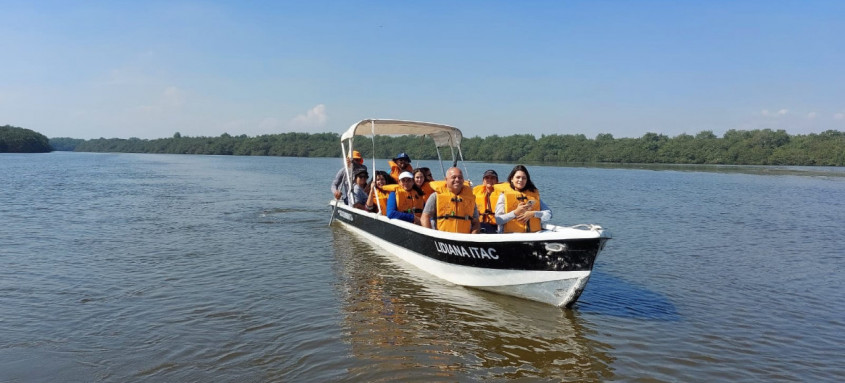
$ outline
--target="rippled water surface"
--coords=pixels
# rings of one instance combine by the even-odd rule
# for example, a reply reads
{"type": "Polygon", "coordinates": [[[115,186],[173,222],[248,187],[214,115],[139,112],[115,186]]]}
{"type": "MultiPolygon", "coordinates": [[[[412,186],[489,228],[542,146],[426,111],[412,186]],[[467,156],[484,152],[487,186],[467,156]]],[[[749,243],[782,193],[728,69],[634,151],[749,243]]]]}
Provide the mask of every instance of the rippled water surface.
{"type": "MultiPolygon", "coordinates": [[[[596,223],[610,229],[615,236],[597,260],[595,272],[578,304],[567,310],[447,284],[402,263],[336,225],[329,228],[328,185],[338,166],[338,159],[66,153],[0,155],[0,381],[458,381],[519,379],[534,381],[845,381],[845,307],[845,178],[841,169],[773,168],[673,169],[529,167],[558,224],[596,223]]],[[[511,165],[468,163],[474,182],[487,167],[507,175],[511,165]]]]}

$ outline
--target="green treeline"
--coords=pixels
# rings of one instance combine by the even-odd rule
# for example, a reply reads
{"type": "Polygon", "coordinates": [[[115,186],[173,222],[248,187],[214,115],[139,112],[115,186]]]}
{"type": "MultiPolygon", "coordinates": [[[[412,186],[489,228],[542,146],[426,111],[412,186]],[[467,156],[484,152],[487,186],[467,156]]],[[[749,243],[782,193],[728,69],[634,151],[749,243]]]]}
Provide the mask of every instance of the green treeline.
{"type": "Polygon", "coordinates": [[[57,151],[73,151],[77,146],[86,141],[83,139],[78,139],[66,137],[54,137],[49,139],[49,142],[53,149],[57,151]]]}
{"type": "MultiPolygon", "coordinates": [[[[570,135],[544,135],[538,138],[530,134],[464,138],[461,146],[466,160],[494,162],[561,163],[651,163],[686,164],[784,165],[845,166],[845,133],[831,130],[816,134],[790,136],[783,130],[774,131],[766,129],[749,131],[729,130],[721,138],[709,131],[700,132],[694,136],[686,134],[671,137],[650,132],[639,138],[615,138],[609,134],[600,134],[592,140],[582,134],[570,135]]],[[[80,141],[74,146],[74,151],[195,154],[324,157],[340,157],[339,135],[334,133],[287,133],[252,137],[223,135],[216,137],[183,137],[177,132],[172,138],[148,140],[135,138],[125,139],[97,139],[80,141]]],[[[376,138],[376,158],[391,158],[399,152],[406,152],[414,159],[437,159],[437,154],[430,139],[410,136],[386,137],[376,138]]],[[[368,137],[358,137],[355,148],[368,158],[373,156],[373,143],[368,137]]],[[[445,160],[451,158],[448,148],[441,153],[445,160]]],[[[62,139],[61,143],[72,145],[71,139],[62,139]]]]}
{"type": "Polygon", "coordinates": [[[113,138],[109,139],[102,138],[83,141],[76,145],[74,151],[89,152],[115,152],[148,153],[229,155],[264,156],[317,157],[338,157],[340,152],[339,141],[339,135],[332,133],[309,134],[305,133],[288,133],[250,137],[245,135],[233,136],[225,133],[218,137],[183,137],[178,132],[171,138],[155,139],[149,140],[136,138],[122,139],[113,138]]]}
{"type": "Polygon", "coordinates": [[[41,153],[50,152],[53,150],[46,136],[31,130],[9,125],[0,126],[0,153],[8,152],[9,153],[41,153]]]}

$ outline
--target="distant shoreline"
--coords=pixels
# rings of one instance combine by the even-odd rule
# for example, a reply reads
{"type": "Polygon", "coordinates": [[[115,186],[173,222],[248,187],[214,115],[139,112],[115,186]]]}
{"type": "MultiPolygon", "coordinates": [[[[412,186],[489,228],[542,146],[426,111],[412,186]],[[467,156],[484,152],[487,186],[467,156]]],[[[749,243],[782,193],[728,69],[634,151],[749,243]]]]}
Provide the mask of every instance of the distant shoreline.
{"type": "MultiPolygon", "coordinates": [[[[614,138],[609,134],[599,134],[592,140],[583,135],[544,135],[539,138],[529,134],[464,138],[461,147],[464,158],[472,161],[547,164],[653,164],[680,165],[748,165],[807,166],[845,166],[845,133],[833,130],[817,134],[791,136],[782,130],[774,131],[766,129],[749,131],[729,130],[721,138],[709,131],[700,132],[694,136],[685,134],[672,137],[650,132],[639,138],[614,138]]],[[[340,157],[339,135],[335,133],[285,133],[252,137],[244,135],[234,136],[224,134],[218,137],[185,137],[177,133],[171,138],[151,139],[95,139],[51,138],[50,143],[55,150],[91,152],[156,153],[304,157],[340,157]]],[[[378,137],[377,151],[373,154],[371,145],[362,144],[355,148],[366,157],[392,158],[396,153],[407,152],[414,159],[437,159],[437,154],[432,145],[423,145],[419,137],[378,137]]]]}

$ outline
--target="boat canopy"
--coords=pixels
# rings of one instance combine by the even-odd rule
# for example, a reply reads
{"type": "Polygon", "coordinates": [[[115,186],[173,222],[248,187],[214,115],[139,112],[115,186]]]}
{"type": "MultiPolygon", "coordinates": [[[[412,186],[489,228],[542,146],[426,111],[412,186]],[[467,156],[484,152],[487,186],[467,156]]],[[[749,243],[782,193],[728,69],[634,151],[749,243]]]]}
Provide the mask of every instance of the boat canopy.
{"type": "MultiPolygon", "coordinates": [[[[440,151],[440,147],[448,147],[451,154],[451,166],[458,166],[458,160],[463,161],[463,156],[460,145],[462,138],[461,130],[451,126],[426,122],[386,119],[365,119],[354,124],[345,132],[341,136],[341,142],[342,158],[349,158],[353,150],[354,136],[369,136],[372,140],[374,154],[375,152],[375,137],[381,135],[403,135],[428,136],[434,141],[439,164],[444,178],[446,173],[440,151]]],[[[349,167],[344,164],[349,194],[353,190],[352,179],[349,167]]],[[[374,156],[371,169],[377,169],[374,156]]]]}
{"type": "Polygon", "coordinates": [[[462,134],[459,129],[446,125],[431,123],[400,120],[380,119],[367,119],[354,124],[345,132],[341,135],[341,141],[351,140],[355,136],[400,135],[410,135],[427,136],[433,139],[437,147],[446,147],[459,148],[462,138],[462,134]]]}

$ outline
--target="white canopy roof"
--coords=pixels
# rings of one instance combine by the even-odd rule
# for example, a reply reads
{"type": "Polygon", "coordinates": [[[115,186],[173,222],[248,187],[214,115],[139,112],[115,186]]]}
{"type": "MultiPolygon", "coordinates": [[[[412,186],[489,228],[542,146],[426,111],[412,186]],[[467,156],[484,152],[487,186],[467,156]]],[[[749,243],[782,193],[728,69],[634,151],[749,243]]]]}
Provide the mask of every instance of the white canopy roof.
{"type": "Polygon", "coordinates": [[[345,132],[341,135],[341,141],[349,140],[355,136],[390,135],[426,135],[432,138],[438,147],[450,146],[451,147],[459,147],[462,139],[462,134],[459,129],[445,125],[423,122],[397,120],[377,119],[367,119],[354,124],[345,132]]]}

